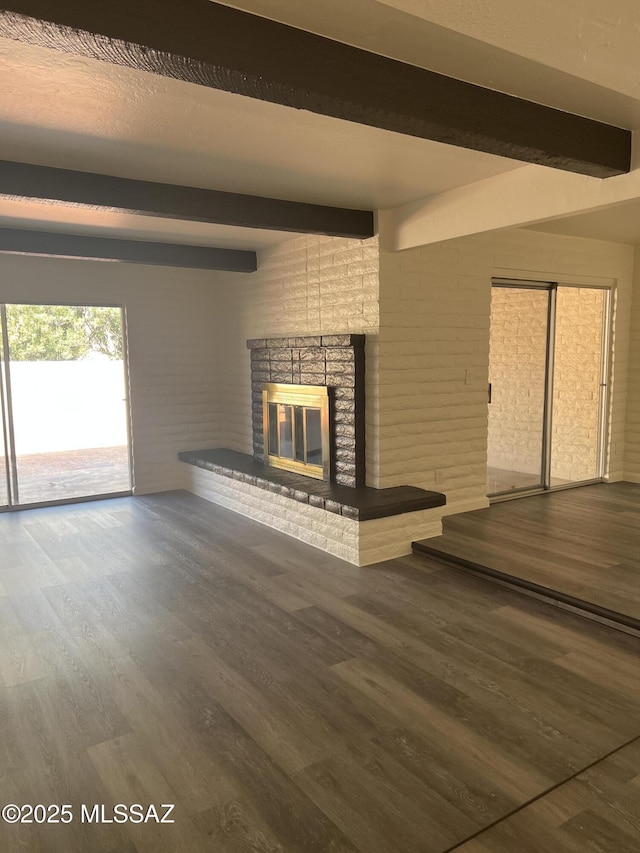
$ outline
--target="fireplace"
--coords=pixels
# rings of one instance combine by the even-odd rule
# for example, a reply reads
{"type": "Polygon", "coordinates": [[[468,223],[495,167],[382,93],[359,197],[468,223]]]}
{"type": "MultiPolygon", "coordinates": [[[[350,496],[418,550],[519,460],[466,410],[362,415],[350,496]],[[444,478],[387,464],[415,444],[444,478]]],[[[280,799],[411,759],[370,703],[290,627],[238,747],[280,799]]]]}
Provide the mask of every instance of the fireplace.
{"type": "Polygon", "coordinates": [[[263,437],[265,452],[265,460],[269,465],[298,473],[321,480],[330,481],[329,393],[327,386],[314,386],[273,383],[265,383],[262,390],[263,404],[263,437]]]}
{"type": "Polygon", "coordinates": [[[365,486],[365,336],[360,334],[330,335],[248,340],[247,345],[250,351],[253,453],[255,460],[312,476],[335,484],[356,487],[365,486]],[[265,422],[264,389],[268,385],[277,385],[280,392],[296,393],[295,388],[314,386],[314,393],[323,393],[325,403],[309,402],[310,397],[300,397],[300,403],[287,402],[284,398],[271,401],[277,405],[291,406],[291,411],[273,409],[273,423],[278,424],[278,417],[282,418],[282,435],[274,425],[271,445],[269,441],[269,424],[265,422]],[[307,444],[297,442],[298,456],[302,455],[300,447],[305,448],[306,461],[323,470],[312,473],[290,465],[297,460],[293,447],[296,425],[295,406],[309,409],[322,408],[322,404],[328,406],[323,440],[316,441],[318,414],[298,414],[298,436],[303,430],[306,418],[307,444]]]}
{"type": "Polygon", "coordinates": [[[365,335],[343,334],[249,340],[251,379],[251,418],[253,454],[222,448],[180,452],[179,457],[184,466],[186,488],[205,498],[360,566],[410,553],[412,541],[442,534],[443,495],[407,485],[376,489],[365,484],[365,335]]]}

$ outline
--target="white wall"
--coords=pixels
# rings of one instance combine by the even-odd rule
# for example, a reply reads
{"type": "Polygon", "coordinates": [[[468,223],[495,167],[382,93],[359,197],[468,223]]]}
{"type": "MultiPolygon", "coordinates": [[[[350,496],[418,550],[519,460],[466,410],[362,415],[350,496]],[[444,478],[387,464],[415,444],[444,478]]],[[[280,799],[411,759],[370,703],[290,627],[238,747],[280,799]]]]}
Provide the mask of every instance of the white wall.
{"type": "Polygon", "coordinates": [[[381,487],[406,483],[446,492],[449,513],[486,505],[487,396],[491,276],[553,280],[576,284],[612,284],[615,288],[615,332],[612,344],[613,365],[608,462],[609,479],[622,479],[625,424],[633,249],[624,245],[524,230],[515,230],[474,236],[398,253],[381,252],[380,265],[379,437],[378,481],[381,487]]]}
{"type": "Polygon", "coordinates": [[[250,360],[246,339],[340,333],[366,333],[366,420],[367,476],[369,484],[376,485],[371,476],[377,453],[377,340],[379,311],[378,304],[378,239],[360,240],[308,235],[293,239],[279,246],[259,253],[259,267],[256,273],[238,276],[229,274],[219,277],[218,306],[221,378],[221,426],[225,446],[247,453],[252,453],[250,360]]]}
{"type": "Polygon", "coordinates": [[[129,359],[135,491],[141,493],[181,487],[182,480],[177,455],[180,450],[220,445],[217,404],[217,347],[215,325],[218,310],[215,289],[215,273],[119,263],[33,257],[0,254],[0,301],[125,305],[129,335],[129,359]]]}
{"type": "Polygon", "coordinates": [[[12,405],[17,455],[106,447],[127,446],[127,433],[126,376],[122,360],[111,360],[105,357],[95,357],[74,361],[13,361],[10,368],[12,405]]]}

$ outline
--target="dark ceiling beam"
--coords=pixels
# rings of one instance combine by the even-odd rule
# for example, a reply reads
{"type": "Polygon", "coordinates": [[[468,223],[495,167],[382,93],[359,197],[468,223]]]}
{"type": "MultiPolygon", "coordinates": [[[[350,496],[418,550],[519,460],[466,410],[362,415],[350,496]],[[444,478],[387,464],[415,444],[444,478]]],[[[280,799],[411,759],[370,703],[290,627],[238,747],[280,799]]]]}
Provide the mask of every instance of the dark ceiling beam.
{"type": "Polygon", "coordinates": [[[39,200],[103,208],[127,213],[244,227],[365,239],[374,235],[373,211],[340,208],[131,179],[0,160],[0,194],[20,199],[39,200]]]}
{"type": "Polygon", "coordinates": [[[0,16],[0,35],[28,43],[40,45],[255,98],[452,145],[602,178],[630,171],[631,132],[454,79],[205,0],[112,0],[100,3],[74,0],[6,0],[0,16]]]}
{"type": "Polygon", "coordinates": [[[258,266],[255,252],[219,248],[129,240],[22,229],[0,228],[0,252],[92,259],[177,267],[239,272],[254,272],[258,266]]]}

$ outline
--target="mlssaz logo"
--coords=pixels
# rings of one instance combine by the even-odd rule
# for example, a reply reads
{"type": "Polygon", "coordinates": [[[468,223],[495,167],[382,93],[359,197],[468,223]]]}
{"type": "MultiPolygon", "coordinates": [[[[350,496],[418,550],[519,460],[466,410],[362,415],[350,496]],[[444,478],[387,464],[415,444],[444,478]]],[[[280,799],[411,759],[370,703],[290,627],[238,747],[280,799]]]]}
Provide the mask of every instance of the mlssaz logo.
{"type": "Polygon", "coordinates": [[[96,804],[91,806],[81,805],[81,819],[83,823],[89,823],[108,824],[112,823],[121,824],[127,823],[138,824],[154,823],[161,824],[176,823],[170,816],[176,807],[172,804],[161,804],[161,806],[136,804],[116,804],[111,808],[102,804],[96,804]]]}

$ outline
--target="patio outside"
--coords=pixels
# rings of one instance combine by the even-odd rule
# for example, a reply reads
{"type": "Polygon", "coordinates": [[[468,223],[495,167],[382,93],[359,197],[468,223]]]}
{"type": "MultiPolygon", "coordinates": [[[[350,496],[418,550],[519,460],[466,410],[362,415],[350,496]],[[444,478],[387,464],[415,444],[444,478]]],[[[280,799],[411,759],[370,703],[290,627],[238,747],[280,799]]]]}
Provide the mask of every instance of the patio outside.
{"type": "MultiPolygon", "coordinates": [[[[122,355],[122,344],[113,338],[121,332],[119,308],[86,309],[66,306],[13,306],[7,306],[13,429],[19,495],[13,497],[13,503],[26,504],[69,499],[130,490],[125,366],[122,355]],[[111,338],[94,339],[95,327],[88,326],[86,312],[109,312],[110,323],[117,319],[110,332],[111,338]]],[[[6,488],[0,488],[0,502],[7,504],[6,488]]]]}

